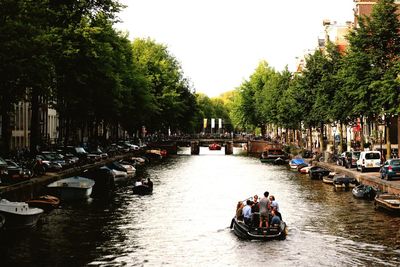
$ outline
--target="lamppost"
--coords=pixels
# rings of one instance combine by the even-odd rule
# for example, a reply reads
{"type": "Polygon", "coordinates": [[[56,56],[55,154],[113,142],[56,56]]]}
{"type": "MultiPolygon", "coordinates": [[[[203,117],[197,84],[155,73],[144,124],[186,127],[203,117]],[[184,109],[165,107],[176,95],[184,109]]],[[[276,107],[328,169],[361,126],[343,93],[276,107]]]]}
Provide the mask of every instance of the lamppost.
{"type": "Polygon", "coordinates": [[[382,142],[383,130],[381,129],[379,130],[380,142],[380,149],[381,155],[383,155],[382,146],[382,142]]]}

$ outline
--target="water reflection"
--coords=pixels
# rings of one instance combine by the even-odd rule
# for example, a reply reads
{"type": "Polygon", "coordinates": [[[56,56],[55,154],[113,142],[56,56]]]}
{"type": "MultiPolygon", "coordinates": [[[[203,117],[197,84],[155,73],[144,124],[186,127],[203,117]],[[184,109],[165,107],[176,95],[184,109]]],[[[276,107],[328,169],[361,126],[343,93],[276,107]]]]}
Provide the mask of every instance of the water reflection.
{"type": "Polygon", "coordinates": [[[284,266],[297,264],[303,266],[330,266],[379,265],[396,266],[399,261],[399,218],[374,210],[372,202],[354,199],[350,192],[335,192],[332,187],[289,170],[284,166],[273,166],[260,163],[258,159],[238,156],[225,156],[223,151],[210,151],[203,147],[199,156],[178,156],[160,165],[151,166],[142,175],[151,177],[154,183],[154,195],[142,196],[133,195],[130,186],[120,187],[114,197],[108,202],[93,201],[64,206],[44,217],[38,227],[22,235],[0,234],[0,252],[5,266],[12,264],[38,266],[72,265],[77,266],[158,266],[162,265],[183,266],[237,266],[260,265],[284,266]],[[286,241],[252,242],[240,240],[228,229],[237,201],[256,194],[261,195],[266,190],[276,196],[284,219],[290,228],[286,241]]]}

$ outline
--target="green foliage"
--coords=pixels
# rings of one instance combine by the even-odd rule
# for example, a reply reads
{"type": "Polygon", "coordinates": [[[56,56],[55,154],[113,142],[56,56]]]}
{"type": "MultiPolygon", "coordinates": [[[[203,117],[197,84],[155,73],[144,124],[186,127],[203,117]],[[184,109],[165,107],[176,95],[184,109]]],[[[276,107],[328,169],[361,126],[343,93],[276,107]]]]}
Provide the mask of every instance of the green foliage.
{"type": "Polygon", "coordinates": [[[166,132],[169,128],[173,131],[182,130],[193,131],[194,124],[193,119],[196,112],[195,98],[187,80],[183,78],[183,72],[179,63],[168,51],[167,47],[161,44],[157,44],[154,40],[148,39],[135,39],[133,43],[133,59],[134,63],[145,77],[149,86],[149,92],[153,97],[152,104],[155,108],[149,114],[150,120],[146,123],[152,131],[160,130],[166,132]]]}
{"type": "Polygon", "coordinates": [[[203,119],[207,118],[209,120],[212,118],[218,119],[221,118],[223,122],[223,127],[225,131],[232,132],[233,128],[230,116],[230,110],[231,106],[230,97],[228,94],[227,95],[214,98],[210,98],[206,95],[199,93],[201,94],[196,94],[196,100],[198,111],[196,122],[197,127],[196,128],[197,132],[202,131],[203,123],[203,119]]]}

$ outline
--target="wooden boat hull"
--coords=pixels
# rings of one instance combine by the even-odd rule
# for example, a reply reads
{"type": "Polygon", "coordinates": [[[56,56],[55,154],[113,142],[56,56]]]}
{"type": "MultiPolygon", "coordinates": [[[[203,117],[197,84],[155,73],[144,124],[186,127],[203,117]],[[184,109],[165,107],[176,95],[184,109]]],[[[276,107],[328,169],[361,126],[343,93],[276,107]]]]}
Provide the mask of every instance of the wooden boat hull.
{"type": "Polygon", "coordinates": [[[391,194],[380,194],[382,195],[377,195],[374,200],[374,205],[376,209],[379,209],[380,208],[393,213],[400,214],[400,196],[391,194]]]}
{"type": "Polygon", "coordinates": [[[257,240],[266,241],[279,239],[282,240],[286,238],[287,232],[287,228],[286,223],[282,221],[280,226],[276,228],[261,229],[254,229],[247,226],[244,222],[238,221],[235,216],[232,220],[231,224],[231,228],[235,234],[237,236],[242,239],[253,240],[257,240]]]}
{"type": "Polygon", "coordinates": [[[44,196],[40,196],[37,198],[26,201],[30,207],[35,207],[40,208],[46,211],[49,211],[53,209],[58,207],[60,202],[59,198],[55,197],[56,196],[45,195],[44,196]]]}
{"type": "Polygon", "coordinates": [[[61,187],[56,187],[49,189],[51,193],[57,196],[62,200],[65,201],[77,200],[88,199],[90,196],[92,192],[92,187],[88,188],[84,188],[66,187],[65,188],[61,187]]]}
{"type": "Polygon", "coordinates": [[[322,179],[322,180],[324,183],[333,185],[333,178],[324,176],[322,179]]]}

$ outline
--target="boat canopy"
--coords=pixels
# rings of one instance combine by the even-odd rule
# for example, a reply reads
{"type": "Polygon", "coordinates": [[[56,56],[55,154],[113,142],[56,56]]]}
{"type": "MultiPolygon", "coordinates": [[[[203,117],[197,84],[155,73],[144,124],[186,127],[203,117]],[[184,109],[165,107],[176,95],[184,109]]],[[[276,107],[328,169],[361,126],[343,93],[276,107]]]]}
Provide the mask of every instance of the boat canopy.
{"type": "Polygon", "coordinates": [[[295,158],[297,159],[292,159],[292,163],[296,165],[303,164],[305,164],[305,162],[303,158],[295,158]]]}

